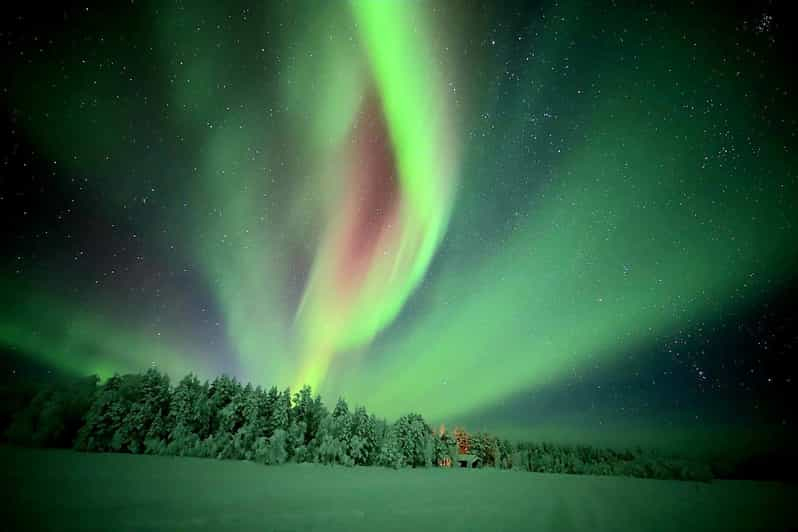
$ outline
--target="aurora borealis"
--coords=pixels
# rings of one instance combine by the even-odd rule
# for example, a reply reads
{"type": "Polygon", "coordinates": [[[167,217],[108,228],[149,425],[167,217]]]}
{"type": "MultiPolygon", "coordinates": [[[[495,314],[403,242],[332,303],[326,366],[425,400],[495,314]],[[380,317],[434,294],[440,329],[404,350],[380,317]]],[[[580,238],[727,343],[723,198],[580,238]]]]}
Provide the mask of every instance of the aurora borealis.
{"type": "Polygon", "coordinates": [[[301,369],[296,385],[322,383],[332,358],[344,349],[361,347],[394,319],[405,301],[424,275],[446,227],[454,186],[454,162],[447,124],[448,104],[434,64],[429,64],[430,52],[425,49],[425,37],[407,14],[418,6],[413,5],[364,3],[353,3],[353,12],[358,23],[377,94],[366,93],[344,141],[349,143],[342,173],[345,178],[341,203],[335,206],[319,246],[299,310],[304,327],[301,369]]]}
{"type": "Polygon", "coordinates": [[[791,427],[796,418],[777,405],[793,394],[794,310],[798,184],[787,19],[771,4],[720,14],[692,5],[653,4],[645,8],[587,7],[578,2],[509,5],[358,1],[273,4],[146,2],[9,16],[3,31],[8,72],[2,89],[7,128],[0,198],[5,244],[0,260],[0,340],[11,371],[23,362],[62,372],[111,374],[159,366],[175,378],[191,370],[206,378],[225,372],[256,384],[298,387],[309,382],[328,399],[342,395],[388,417],[418,410],[433,421],[489,424],[520,431],[531,427],[668,426],[676,429],[750,423],[791,427]]]}

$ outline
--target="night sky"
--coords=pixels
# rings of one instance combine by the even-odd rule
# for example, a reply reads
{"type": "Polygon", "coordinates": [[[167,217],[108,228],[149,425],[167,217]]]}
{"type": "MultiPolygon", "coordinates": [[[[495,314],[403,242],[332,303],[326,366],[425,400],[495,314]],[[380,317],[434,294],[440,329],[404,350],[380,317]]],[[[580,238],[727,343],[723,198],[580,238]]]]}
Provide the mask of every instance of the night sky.
{"type": "Polygon", "coordinates": [[[510,433],[611,440],[676,440],[690,434],[785,434],[798,420],[786,405],[797,398],[793,358],[798,344],[798,166],[791,35],[796,29],[785,5],[761,2],[723,12],[699,4],[585,7],[578,2],[508,4],[385,2],[136,2],[109,6],[4,8],[2,102],[4,120],[0,182],[0,349],[5,380],[32,373],[109,375],[158,367],[175,379],[191,371],[207,379],[225,373],[255,384],[298,387],[309,383],[331,403],[340,395],[389,418],[414,410],[431,420],[510,433]]]}

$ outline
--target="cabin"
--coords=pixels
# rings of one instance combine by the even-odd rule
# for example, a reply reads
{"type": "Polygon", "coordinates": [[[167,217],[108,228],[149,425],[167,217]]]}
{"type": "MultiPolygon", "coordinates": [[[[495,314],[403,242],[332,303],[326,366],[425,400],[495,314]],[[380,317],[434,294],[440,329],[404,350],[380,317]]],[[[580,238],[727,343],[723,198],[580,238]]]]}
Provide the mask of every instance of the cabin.
{"type": "Polygon", "coordinates": [[[438,460],[438,467],[454,467],[452,466],[463,468],[478,468],[481,464],[479,457],[475,455],[461,453],[456,456],[455,460],[453,460],[447,456],[438,460]]]}
{"type": "Polygon", "coordinates": [[[478,456],[470,454],[458,454],[456,458],[456,462],[460,468],[476,468],[480,467],[480,459],[478,456]]]}
{"type": "MultiPolygon", "coordinates": [[[[455,428],[454,441],[457,447],[449,446],[450,451],[453,455],[453,458],[449,456],[442,457],[438,461],[438,467],[445,467],[477,468],[482,466],[479,456],[469,453],[469,438],[467,433],[463,429],[455,428]],[[457,454],[454,454],[456,448],[457,454]]],[[[446,440],[446,433],[445,426],[441,425],[438,433],[440,438],[450,446],[451,439],[446,440]]]]}

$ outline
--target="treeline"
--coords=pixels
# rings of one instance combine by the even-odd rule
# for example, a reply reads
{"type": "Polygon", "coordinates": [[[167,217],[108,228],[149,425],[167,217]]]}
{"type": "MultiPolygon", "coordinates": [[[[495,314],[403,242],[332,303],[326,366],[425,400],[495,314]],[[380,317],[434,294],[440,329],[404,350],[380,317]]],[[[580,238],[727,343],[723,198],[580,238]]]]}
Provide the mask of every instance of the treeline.
{"type": "Polygon", "coordinates": [[[345,400],[340,398],[332,412],[306,387],[292,395],[290,390],[265,389],[242,384],[226,375],[205,383],[192,375],[185,376],[176,386],[171,386],[168,377],[153,368],[142,374],[115,375],[100,386],[96,377],[45,386],[32,394],[30,387],[20,387],[15,394],[6,389],[2,395],[4,407],[6,427],[3,433],[6,441],[17,445],[43,447],[72,447],[78,451],[119,452],[248,460],[277,465],[288,461],[351,465],[423,466],[428,463],[425,447],[431,441],[429,428],[417,414],[405,416],[390,426],[361,407],[351,410],[345,400]]]}
{"type": "MultiPolygon", "coordinates": [[[[118,452],[255,461],[266,464],[292,462],[391,467],[457,467],[460,463],[495,468],[550,473],[633,476],[637,477],[709,481],[713,476],[713,466],[640,449],[619,451],[592,447],[525,442],[514,443],[483,432],[469,434],[462,430],[432,429],[419,414],[409,413],[390,424],[359,406],[351,410],[345,399],[339,399],[331,412],[308,386],[293,394],[287,389],[253,387],[226,376],[203,382],[189,374],[172,387],[168,377],[153,368],[142,374],[115,375],[101,385],[96,377],[35,387],[23,386],[0,389],[0,416],[5,440],[16,445],[43,447],[71,447],[79,451],[118,452]]],[[[722,476],[735,476],[727,467],[722,476]]]]}
{"type": "Polygon", "coordinates": [[[711,466],[699,462],[661,454],[650,450],[646,451],[639,449],[618,451],[582,445],[558,445],[546,443],[523,443],[518,445],[512,463],[527,471],[573,474],[608,475],[663,479],[709,481],[713,478],[711,466]]]}

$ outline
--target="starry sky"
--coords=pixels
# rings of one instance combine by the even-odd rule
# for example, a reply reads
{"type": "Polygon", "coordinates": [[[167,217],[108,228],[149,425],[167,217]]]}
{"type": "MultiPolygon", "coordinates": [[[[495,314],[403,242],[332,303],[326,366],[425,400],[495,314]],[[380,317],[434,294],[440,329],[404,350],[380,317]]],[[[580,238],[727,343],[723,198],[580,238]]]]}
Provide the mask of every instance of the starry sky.
{"type": "Polygon", "coordinates": [[[256,384],[298,387],[309,383],[331,402],[340,394],[389,418],[419,410],[430,420],[519,435],[546,434],[566,439],[676,441],[702,434],[785,434],[797,421],[784,405],[795,393],[793,358],[797,342],[798,166],[789,18],[782,4],[755,2],[724,14],[696,3],[586,6],[579,2],[508,3],[446,2],[135,2],[57,9],[12,8],[2,22],[4,135],[0,195],[3,246],[0,252],[0,349],[4,379],[28,372],[111,375],[156,366],[177,378],[191,371],[209,379],[223,372],[256,384]]]}

